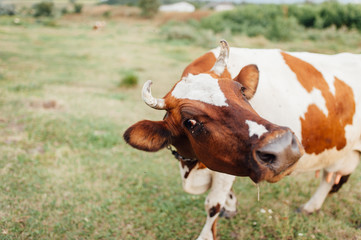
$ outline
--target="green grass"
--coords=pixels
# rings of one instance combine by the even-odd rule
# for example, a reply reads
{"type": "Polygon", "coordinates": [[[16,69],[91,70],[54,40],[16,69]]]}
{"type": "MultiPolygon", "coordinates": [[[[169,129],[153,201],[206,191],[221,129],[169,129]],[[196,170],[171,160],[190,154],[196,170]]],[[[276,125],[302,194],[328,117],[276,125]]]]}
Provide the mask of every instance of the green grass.
{"type": "MultiPolygon", "coordinates": [[[[76,21],[57,19],[57,28],[45,26],[31,19],[22,19],[24,25],[13,26],[11,17],[1,17],[0,29],[0,239],[194,239],[200,232],[205,220],[204,203],[205,195],[193,196],[183,192],[177,163],[168,151],[149,153],[138,151],[126,145],[122,138],[122,134],[128,126],[143,118],[159,120],[165,113],[148,108],[142,101],[140,95],[142,84],[148,79],[154,80],[153,95],[161,97],[173,86],[188,63],[208,50],[199,46],[180,44],[165,41],[157,32],[153,23],[146,21],[125,19],[109,21],[103,31],[93,32],[90,24],[95,19],[87,18],[76,21]],[[139,84],[133,88],[118,88],[119,72],[123,69],[132,69],[139,77],[139,84]]],[[[238,201],[238,216],[228,221],[223,219],[219,221],[219,235],[224,239],[359,239],[360,231],[355,228],[360,224],[361,206],[361,192],[359,187],[361,172],[359,167],[339,193],[327,199],[320,213],[307,216],[296,214],[294,210],[308,199],[319,183],[309,174],[288,177],[276,184],[261,183],[261,201],[257,202],[257,189],[248,178],[239,178],[234,186],[238,201]],[[272,214],[259,212],[261,208],[273,210],[272,214]]],[[[341,32],[332,29],[325,32],[309,31],[304,34],[312,34],[315,40],[299,39],[285,43],[277,43],[258,37],[233,36],[230,42],[232,46],[279,48],[287,50],[305,50],[332,53],[340,51],[361,52],[361,47],[351,36],[357,33],[341,32]]]]}
{"type": "Polygon", "coordinates": [[[121,76],[122,76],[120,81],[119,83],[119,87],[132,87],[138,84],[138,77],[135,72],[131,70],[126,70],[128,71],[122,71],[121,76]]]}

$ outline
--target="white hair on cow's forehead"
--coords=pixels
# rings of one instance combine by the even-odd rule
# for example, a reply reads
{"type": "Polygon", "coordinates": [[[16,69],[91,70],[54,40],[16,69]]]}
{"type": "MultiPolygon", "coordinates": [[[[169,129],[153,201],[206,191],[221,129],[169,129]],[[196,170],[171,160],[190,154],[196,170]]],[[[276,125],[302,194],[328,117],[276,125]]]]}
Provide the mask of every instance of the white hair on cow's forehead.
{"type": "Polygon", "coordinates": [[[214,78],[208,74],[200,74],[196,75],[190,74],[185,77],[179,82],[177,84],[172,92],[172,96],[179,99],[183,99],[198,100],[210,104],[217,106],[229,106],[226,102],[226,98],[219,85],[218,80],[214,78]]]}
{"type": "Polygon", "coordinates": [[[258,138],[262,136],[263,134],[268,132],[264,125],[258,123],[250,120],[246,120],[245,123],[248,125],[249,129],[249,137],[252,137],[253,135],[257,135],[258,138]]]}

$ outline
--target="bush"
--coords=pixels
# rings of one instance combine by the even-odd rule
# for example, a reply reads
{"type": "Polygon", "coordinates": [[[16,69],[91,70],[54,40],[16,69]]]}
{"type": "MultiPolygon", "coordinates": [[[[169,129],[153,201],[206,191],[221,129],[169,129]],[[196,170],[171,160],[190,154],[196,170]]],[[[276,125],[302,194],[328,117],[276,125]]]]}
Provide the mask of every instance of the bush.
{"type": "Polygon", "coordinates": [[[124,75],[120,82],[119,86],[131,87],[137,85],[138,83],[138,76],[132,71],[126,71],[124,75]]]}
{"type": "Polygon", "coordinates": [[[243,33],[251,37],[262,35],[272,40],[280,40],[285,41],[289,40],[293,37],[296,30],[301,29],[296,18],[287,16],[289,11],[287,5],[286,7],[278,5],[267,5],[267,7],[258,5],[246,5],[234,10],[215,14],[201,20],[201,25],[202,27],[211,29],[216,32],[224,31],[228,28],[234,33],[243,33]]]}
{"type": "Polygon", "coordinates": [[[297,19],[293,17],[288,18],[280,17],[275,17],[277,18],[273,21],[272,21],[269,27],[266,32],[265,37],[271,40],[276,41],[287,41],[292,40],[300,29],[301,28],[297,21],[297,19]]]}
{"type": "Polygon", "coordinates": [[[106,11],[101,15],[106,18],[110,18],[111,16],[111,12],[112,11],[108,10],[106,11]]]}
{"type": "Polygon", "coordinates": [[[54,8],[54,4],[53,2],[45,1],[46,2],[41,2],[34,5],[34,17],[39,17],[44,16],[48,17],[53,15],[54,8]]]}
{"type": "Polygon", "coordinates": [[[349,29],[355,28],[361,31],[361,5],[351,4],[345,5],[334,2],[326,2],[326,3],[315,5],[308,4],[300,5],[244,5],[240,6],[234,10],[216,13],[201,19],[197,24],[189,22],[186,24],[169,24],[162,27],[162,34],[169,40],[179,40],[186,41],[203,46],[207,46],[207,41],[213,41],[214,33],[221,33],[225,31],[230,31],[233,33],[240,33],[245,34],[251,37],[262,35],[271,40],[276,41],[288,41],[295,37],[299,37],[304,27],[309,28],[324,29],[333,26],[339,29],[345,26],[349,29]]]}
{"type": "Polygon", "coordinates": [[[74,9],[74,13],[78,13],[78,14],[82,12],[83,4],[78,3],[74,3],[73,5],[74,9]]]}
{"type": "Polygon", "coordinates": [[[150,18],[154,17],[157,12],[158,12],[158,7],[159,9],[160,4],[158,0],[139,0],[138,4],[142,11],[141,14],[144,17],[150,18]]]}
{"type": "Polygon", "coordinates": [[[346,12],[346,8],[342,5],[338,3],[334,2],[330,3],[328,3],[321,6],[323,6],[320,10],[320,16],[323,20],[323,27],[326,28],[332,26],[330,25],[334,25],[338,28],[339,28],[346,23],[346,17],[347,13],[346,12]]]}
{"type": "Polygon", "coordinates": [[[264,35],[267,29],[270,25],[275,19],[277,17],[284,15],[282,7],[278,5],[268,5],[264,6],[258,5],[247,5],[239,7],[235,10],[215,14],[201,20],[201,25],[202,27],[211,29],[216,32],[221,32],[228,28],[234,33],[244,33],[250,36],[264,35]]]}
{"type": "Polygon", "coordinates": [[[19,7],[17,11],[17,15],[28,16],[33,16],[34,14],[34,6],[21,6],[23,7],[19,7]]]}
{"type": "Polygon", "coordinates": [[[161,27],[161,33],[165,38],[167,40],[174,41],[178,41],[186,43],[190,43],[196,45],[204,47],[213,47],[216,42],[216,37],[213,31],[209,29],[202,29],[197,21],[191,21],[186,23],[176,22],[169,22],[161,27]]]}
{"type": "Polygon", "coordinates": [[[340,29],[343,25],[349,28],[356,28],[361,30],[361,6],[357,4],[342,4],[335,2],[327,2],[317,5],[291,5],[289,8],[289,16],[295,17],[301,25],[310,28],[327,28],[333,25],[340,29]]]}
{"type": "MultiPolygon", "coordinates": [[[[232,21],[230,21],[224,18],[223,13],[216,13],[214,14],[202,19],[200,22],[200,27],[210,29],[217,33],[220,32],[222,32],[225,28],[229,28],[230,30],[230,25],[232,25],[232,21]]],[[[233,31],[234,33],[234,29],[232,29],[233,31]]]]}
{"type": "Polygon", "coordinates": [[[102,2],[102,3],[110,5],[120,5],[135,6],[137,5],[137,2],[134,0],[106,0],[102,2]]]}
{"type": "Polygon", "coordinates": [[[0,16],[3,15],[7,15],[11,16],[16,14],[15,7],[16,6],[12,4],[4,5],[0,4],[0,16]]]}
{"type": "Polygon", "coordinates": [[[67,7],[63,7],[61,10],[61,14],[64,15],[68,14],[69,13],[67,7]]]}
{"type": "Polygon", "coordinates": [[[304,4],[306,5],[293,5],[289,6],[288,11],[289,16],[295,17],[297,19],[298,23],[306,27],[314,27],[318,18],[320,18],[319,15],[319,7],[318,7],[314,5],[304,4]]]}
{"type": "Polygon", "coordinates": [[[50,19],[46,19],[42,21],[42,24],[47,27],[57,27],[59,26],[56,20],[52,18],[48,18],[50,19]]]}

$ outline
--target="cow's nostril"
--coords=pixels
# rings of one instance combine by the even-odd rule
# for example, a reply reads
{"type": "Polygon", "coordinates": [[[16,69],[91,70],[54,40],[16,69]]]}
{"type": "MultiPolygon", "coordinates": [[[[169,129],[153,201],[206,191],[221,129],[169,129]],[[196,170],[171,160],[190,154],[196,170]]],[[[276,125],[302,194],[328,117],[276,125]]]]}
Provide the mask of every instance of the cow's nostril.
{"type": "Polygon", "coordinates": [[[275,162],[276,158],[276,156],[274,154],[261,152],[262,151],[256,151],[256,153],[260,160],[261,160],[266,163],[270,163],[271,164],[275,162]]]}

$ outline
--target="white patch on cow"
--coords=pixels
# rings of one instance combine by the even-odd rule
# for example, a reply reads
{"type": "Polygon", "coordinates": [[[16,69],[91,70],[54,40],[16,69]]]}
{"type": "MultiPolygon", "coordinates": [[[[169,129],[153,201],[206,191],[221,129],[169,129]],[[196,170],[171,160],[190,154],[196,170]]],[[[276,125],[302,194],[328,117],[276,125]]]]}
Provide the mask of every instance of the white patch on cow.
{"type": "Polygon", "coordinates": [[[361,138],[355,145],[353,148],[353,150],[355,150],[361,152],[361,138]]]}
{"type": "Polygon", "coordinates": [[[257,124],[259,123],[250,120],[246,120],[245,122],[249,127],[249,136],[252,137],[253,135],[257,135],[259,139],[263,134],[268,132],[268,130],[261,124],[257,124]]]}
{"type": "Polygon", "coordinates": [[[218,83],[218,80],[212,77],[208,74],[200,74],[196,75],[190,74],[185,77],[179,82],[177,84],[172,92],[172,96],[179,99],[185,99],[196,100],[200,101],[217,106],[228,106],[225,100],[227,100],[218,83]]]}
{"type": "Polygon", "coordinates": [[[207,191],[210,187],[212,182],[211,179],[211,174],[209,169],[208,168],[198,169],[198,164],[192,169],[190,170],[185,164],[183,167],[181,163],[179,163],[180,168],[180,172],[182,180],[182,185],[185,192],[192,194],[201,194],[207,191]],[[185,179],[185,177],[187,173],[187,177],[185,179]]]}
{"type": "Polygon", "coordinates": [[[328,110],[326,106],[326,102],[323,96],[322,95],[321,91],[318,89],[314,88],[310,93],[311,97],[316,105],[325,115],[326,116],[328,116],[328,110]]]}
{"type": "Polygon", "coordinates": [[[183,173],[183,177],[185,173],[190,172],[189,167],[185,165],[182,167],[181,168],[181,173],[183,173]]]}

